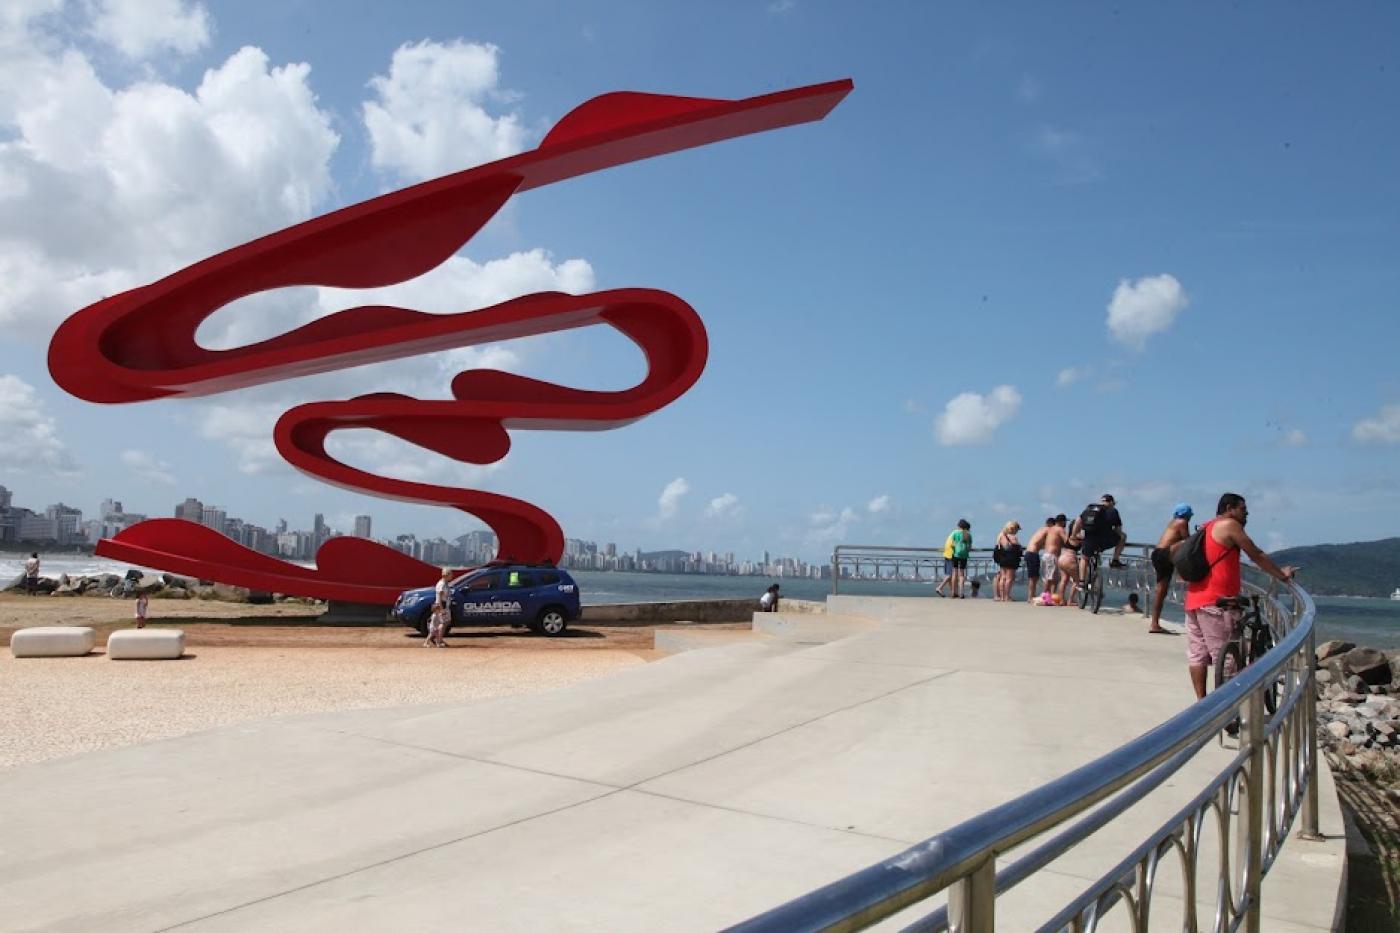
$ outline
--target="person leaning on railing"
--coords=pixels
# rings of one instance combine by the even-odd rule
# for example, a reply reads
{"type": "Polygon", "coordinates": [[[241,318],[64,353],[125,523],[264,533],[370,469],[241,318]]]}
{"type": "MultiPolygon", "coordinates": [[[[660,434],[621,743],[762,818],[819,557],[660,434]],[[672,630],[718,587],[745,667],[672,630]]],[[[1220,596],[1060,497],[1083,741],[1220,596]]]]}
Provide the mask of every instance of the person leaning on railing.
{"type": "Polygon", "coordinates": [[[1260,570],[1283,582],[1291,580],[1297,569],[1290,566],[1280,567],[1256,545],[1245,531],[1248,513],[1245,498],[1233,493],[1224,493],[1219,500],[1216,517],[1205,525],[1205,557],[1210,569],[1200,581],[1188,583],[1185,602],[1188,668],[1192,684],[1198,699],[1205,698],[1207,671],[1230,636],[1240,615],[1238,610],[1218,608],[1216,599],[1238,597],[1241,587],[1240,552],[1246,553],[1260,570]]]}

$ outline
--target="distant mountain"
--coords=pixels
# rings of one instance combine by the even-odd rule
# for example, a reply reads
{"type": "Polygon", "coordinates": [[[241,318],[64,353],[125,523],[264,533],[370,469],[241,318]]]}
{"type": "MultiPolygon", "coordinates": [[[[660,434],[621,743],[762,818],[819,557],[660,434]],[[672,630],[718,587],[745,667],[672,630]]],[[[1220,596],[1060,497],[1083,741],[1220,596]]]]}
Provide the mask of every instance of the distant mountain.
{"type": "Polygon", "coordinates": [[[1310,592],[1319,595],[1388,596],[1400,583],[1400,537],[1368,542],[1297,547],[1269,553],[1279,565],[1293,565],[1300,568],[1299,583],[1310,592]]]}

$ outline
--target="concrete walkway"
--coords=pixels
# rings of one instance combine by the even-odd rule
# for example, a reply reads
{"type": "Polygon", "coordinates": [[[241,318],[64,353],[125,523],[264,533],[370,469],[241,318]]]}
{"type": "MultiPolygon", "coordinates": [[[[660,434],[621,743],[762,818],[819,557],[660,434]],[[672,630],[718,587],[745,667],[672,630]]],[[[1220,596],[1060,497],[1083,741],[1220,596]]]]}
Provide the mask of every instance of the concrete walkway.
{"type": "MultiPolygon", "coordinates": [[[[0,930],[706,930],[733,923],[887,856],[1112,749],[1180,710],[1190,697],[1181,638],[1147,635],[1139,618],[975,601],[838,598],[828,614],[761,617],[766,630],[555,692],[456,705],[320,715],[244,726],[0,771],[0,930]]],[[[1044,921],[1194,793],[1232,754],[1212,743],[1173,782],[1131,810],[1129,825],[1114,824],[997,902],[999,929],[1024,930],[1044,921]]],[[[1264,885],[1265,930],[1330,930],[1345,862],[1335,794],[1325,768],[1321,787],[1323,843],[1290,838],[1264,885]]],[[[1163,863],[1153,928],[1180,930],[1179,869],[1163,863]]],[[[1126,929],[1122,913],[1103,929],[1126,929]]]]}

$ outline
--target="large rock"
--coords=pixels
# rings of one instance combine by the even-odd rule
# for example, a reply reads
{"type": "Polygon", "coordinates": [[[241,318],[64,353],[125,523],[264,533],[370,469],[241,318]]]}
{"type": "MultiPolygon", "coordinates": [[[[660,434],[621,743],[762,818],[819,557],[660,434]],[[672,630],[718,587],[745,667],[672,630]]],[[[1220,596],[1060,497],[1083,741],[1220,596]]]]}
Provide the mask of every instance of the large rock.
{"type": "Polygon", "coordinates": [[[250,602],[250,596],[251,592],[248,588],[215,582],[212,587],[214,598],[225,601],[243,603],[250,602]]]}
{"type": "Polygon", "coordinates": [[[1346,673],[1356,676],[1369,685],[1383,685],[1391,683],[1392,671],[1388,659],[1384,652],[1371,648],[1352,648],[1343,656],[1343,668],[1346,673]]]}
{"type": "Polygon", "coordinates": [[[1316,650],[1316,660],[1320,663],[1334,657],[1350,651],[1357,646],[1353,643],[1341,640],[1329,640],[1318,646],[1316,650]]]}

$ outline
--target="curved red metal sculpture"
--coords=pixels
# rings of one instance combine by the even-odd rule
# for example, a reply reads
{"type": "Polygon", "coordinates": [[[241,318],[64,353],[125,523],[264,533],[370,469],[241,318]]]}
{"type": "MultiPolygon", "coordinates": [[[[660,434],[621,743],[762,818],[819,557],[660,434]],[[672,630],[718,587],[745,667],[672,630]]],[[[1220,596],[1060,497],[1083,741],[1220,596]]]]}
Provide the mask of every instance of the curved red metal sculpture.
{"type": "MultiPolygon", "coordinates": [[[[464,370],[451,381],[452,400],[422,400],[388,392],[300,405],[284,413],[273,430],[278,451],[294,467],[327,482],[389,498],[451,506],[484,520],[498,535],[498,559],[557,562],[563,551],[563,532],[551,516],[531,504],[504,495],[386,478],[354,468],[329,456],[324,444],[331,431],[364,428],[385,432],[464,463],[488,464],[506,456],[512,429],[601,430],[633,422],[678,398],[700,377],[708,353],[705,329],[690,305],[667,292],[633,287],[584,295],[534,294],[480,310],[442,316],[384,305],[347,309],[259,343],[226,350],[206,350],[194,340],[199,324],[230,301],[268,290],[303,285],[366,288],[398,283],[422,274],[454,255],[515,193],[617,165],[765,130],[823,119],[854,86],[846,79],[731,102],[625,92],[594,97],[563,118],[533,151],[410,187],[302,223],[206,259],[156,282],[104,299],[70,316],[49,344],[49,371],[58,385],[79,398],[108,404],[207,394],[439,350],[604,323],[635,341],[646,357],[649,371],[640,384],[617,393],[579,390],[494,370],[464,370]]],[[[311,569],[252,551],[204,526],[177,519],[147,520],[98,543],[97,554],[255,589],[363,603],[390,604],[401,590],[434,582],[438,568],[366,539],[338,537],[323,544],[311,569]]]]}

